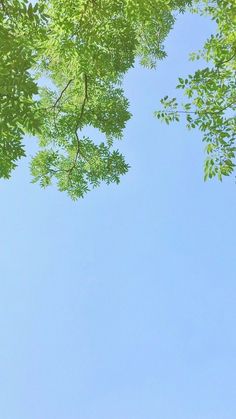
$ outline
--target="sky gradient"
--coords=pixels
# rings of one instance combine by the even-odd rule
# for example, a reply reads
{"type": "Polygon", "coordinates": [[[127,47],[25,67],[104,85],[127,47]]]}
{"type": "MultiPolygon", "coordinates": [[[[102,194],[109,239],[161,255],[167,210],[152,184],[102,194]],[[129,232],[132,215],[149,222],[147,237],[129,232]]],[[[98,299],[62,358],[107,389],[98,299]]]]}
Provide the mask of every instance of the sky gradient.
{"type": "Polygon", "coordinates": [[[167,42],[168,58],[160,64],[157,72],[136,68],[126,76],[125,87],[133,117],[128,123],[123,141],[117,144],[132,167],[119,186],[104,186],[89,193],[84,199],[75,203],[54,188],[43,190],[31,183],[26,161],[22,162],[9,182],[1,181],[0,298],[0,419],[236,419],[236,387],[235,383],[236,351],[235,325],[236,317],[236,290],[235,225],[236,191],[235,179],[231,177],[222,183],[215,180],[203,183],[203,148],[200,133],[187,131],[182,123],[166,126],[152,116],[164,94],[173,94],[177,78],[192,71],[196,65],[187,61],[188,53],[199,48],[212,29],[208,19],[181,15],[167,42]]]}

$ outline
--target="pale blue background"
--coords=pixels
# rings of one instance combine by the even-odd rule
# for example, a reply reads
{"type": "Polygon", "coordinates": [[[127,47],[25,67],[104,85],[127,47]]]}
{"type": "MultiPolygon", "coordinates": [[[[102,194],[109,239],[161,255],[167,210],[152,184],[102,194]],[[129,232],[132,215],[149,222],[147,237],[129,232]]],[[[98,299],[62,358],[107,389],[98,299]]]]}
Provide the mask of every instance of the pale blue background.
{"type": "Polygon", "coordinates": [[[186,16],[180,18],[167,43],[169,58],[160,64],[158,73],[135,68],[128,76],[125,84],[134,117],[127,125],[124,141],[119,145],[133,168],[118,186],[103,187],[87,195],[85,199],[75,203],[52,188],[45,191],[30,183],[25,160],[21,165],[10,182],[1,182],[1,219],[0,346],[0,419],[236,419],[236,387],[235,383],[236,349],[235,327],[236,315],[236,287],[235,228],[236,187],[234,178],[227,179],[221,184],[216,181],[204,183],[202,173],[203,151],[200,134],[186,131],[183,124],[168,127],[159,123],[152,115],[162,94],[172,93],[177,77],[192,70],[195,65],[187,63],[187,54],[200,46],[211,28],[207,19],[186,16]]]}

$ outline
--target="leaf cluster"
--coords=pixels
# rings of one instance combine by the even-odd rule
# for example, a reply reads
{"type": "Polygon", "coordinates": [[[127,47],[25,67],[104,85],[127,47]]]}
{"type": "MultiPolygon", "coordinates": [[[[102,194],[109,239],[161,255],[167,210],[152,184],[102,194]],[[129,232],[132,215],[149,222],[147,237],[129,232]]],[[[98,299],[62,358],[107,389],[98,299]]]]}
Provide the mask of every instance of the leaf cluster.
{"type": "Polygon", "coordinates": [[[167,96],[161,100],[163,109],[155,113],[157,117],[167,123],[174,121],[179,121],[181,115],[184,115],[186,119],[186,124],[189,129],[198,128],[203,134],[203,140],[206,144],[205,148],[207,155],[204,167],[204,179],[206,180],[215,176],[220,180],[225,176],[232,174],[235,168],[236,134],[236,119],[235,115],[236,105],[236,29],[236,4],[234,0],[227,0],[211,1],[205,0],[203,1],[195,1],[193,11],[196,13],[209,15],[217,24],[217,29],[215,34],[210,36],[205,43],[203,49],[197,53],[191,54],[190,59],[194,60],[203,59],[210,65],[185,78],[180,78],[176,89],[182,89],[186,100],[179,106],[176,98],[171,99],[167,96]]]}
{"type": "Polygon", "coordinates": [[[191,4],[190,0],[96,0],[40,0],[34,5],[26,0],[0,0],[0,50],[2,59],[0,65],[0,133],[1,137],[0,158],[2,165],[0,176],[8,178],[20,158],[24,155],[23,138],[26,133],[37,136],[39,141],[39,150],[30,165],[34,183],[38,181],[43,188],[56,181],[59,190],[65,191],[74,199],[84,196],[87,191],[103,182],[119,182],[120,176],[127,172],[128,167],[119,151],[114,148],[114,140],[122,138],[124,128],[131,115],[128,109],[129,105],[122,88],[122,81],[125,74],[134,64],[138,57],[144,66],[154,67],[157,61],[165,56],[163,42],[174,23],[174,14],[176,10],[182,12],[185,6],[191,4]],[[88,126],[98,129],[105,140],[100,144],[83,134],[88,126]]]}

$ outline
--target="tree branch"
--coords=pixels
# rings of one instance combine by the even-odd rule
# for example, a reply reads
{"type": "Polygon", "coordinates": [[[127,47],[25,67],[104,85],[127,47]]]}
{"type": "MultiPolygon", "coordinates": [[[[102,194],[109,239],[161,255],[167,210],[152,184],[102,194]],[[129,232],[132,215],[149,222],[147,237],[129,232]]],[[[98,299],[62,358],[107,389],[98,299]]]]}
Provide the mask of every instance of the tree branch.
{"type": "Polygon", "coordinates": [[[63,95],[71,83],[72,83],[73,79],[70,79],[66,85],[63,89],[53,105],[43,108],[38,108],[37,111],[44,111],[51,110],[56,108],[63,95]]]}
{"type": "Polygon", "coordinates": [[[234,103],[233,101],[232,103],[228,104],[224,107],[218,110],[213,111],[209,111],[205,109],[192,111],[178,110],[180,109],[173,110],[169,110],[157,111],[158,113],[175,114],[193,114],[197,115],[201,114],[212,115],[216,114],[216,115],[231,107],[235,104],[234,103]]]}
{"type": "Polygon", "coordinates": [[[65,87],[61,92],[59,96],[53,106],[54,109],[56,107],[58,103],[61,99],[64,93],[72,82],[74,80],[72,79],[71,78],[65,87]]]}
{"type": "Polygon", "coordinates": [[[78,130],[78,125],[80,120],[82,119],[84,112],[86,102],[88,99],[88,83],[87,76],[88,75],[84,74],[84,97],[79,118],[77,121],[77,128],[78,130]]]}
{"type": "Polygon", "coordinates": [[[236,53],[235,51],[234,54],[228,59],[224,61],[222,61],[216,62],[216,67],[217,67],[229,62],[235,57],[236,53]]]}
{"type": "Polygon", "coordinates": [[[73,164],[72,165],[70,169],[68,171],[68,179],[76,165],[78,158],[78,157],[81,153],[80,148],[80,140],[78,136],[79,122],[82,120],[84,113],[86,103],[88,100],[88,79],[86,74],[84,74],[84,98],[82,103],[81,110],[79,117],[77,120],[77,122],[75,130],[75,134],[77,141],[77,149],[73,164]]]}

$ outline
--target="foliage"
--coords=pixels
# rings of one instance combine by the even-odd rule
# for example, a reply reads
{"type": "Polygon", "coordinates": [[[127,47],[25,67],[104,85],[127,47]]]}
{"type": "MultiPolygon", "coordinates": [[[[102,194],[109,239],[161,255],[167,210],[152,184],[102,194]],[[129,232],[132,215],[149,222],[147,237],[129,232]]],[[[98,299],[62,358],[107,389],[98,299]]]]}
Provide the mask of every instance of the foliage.
{"type": "Polygon", "coordinates": [[[180,108],[175,97],[171,99],[167,96],[161,100],[163,109],[155,113],[158,118],[168,123],[175,121],[179,121],[181,114],[185,115],[188,129],[197,127],[203,134],[203,141],[207,143],[206,148],[207,157],[205,161],[204,174],[205,180],[217,175],[220,181],[223,176],[228,176],[233,172],[235,167],[236,137],[236,120],[235,116],[236,104],[236,34],[235,30],[236,26],[236,5],[235,0],[218,0],[216,1],[207,0],[203,1],[195,1],[195,6],[192,12],[209,15],[215,22],[217,27],[216,33],[207,40],[202,50],[195,54],[191,54],[190,58],[194,60],[202,58],[209,63],[208,67],[198,70],[193,74],[184,79],[179,77],[178,89],[183,89],[186,99],[180,108]]]}
{"type": "Polygon", "coordinates": [[[138,57],[142,65],[155,68],[156,61],[165,57],[163,42],[173,25],[175,11],[183,12],[185,6],[191,4],[189,0],[39,0],[34,6],[26,0],[0,0],[0,49],[1,53],[0,74],[1,95],[0,114],[1,141],[0,146],[0,176],[8,178],[17,161],[25,154],[22,140],[25,133],[38,136],[39,142],[39,151],[30,163],[34,182],[39,182],[44,188],[56,180],[59,190],[65,191],[74,199],[81,197],[90,189],[99,185],[101,181],[118,183],[120,178],[129,169],[123,157],[113,146],[114,140],[122,138],[122,132],[129,117],[128,104],[121,86],[124,75],[134,64],[138,57]],[[97,129],[104,135],[104,141],[99,145],[93,140],[87,137],[85,129],[89,126],[97,129]]]}
{"type": "Polygon", "coordinates": [[[22,144],[22,138],[25,132],[36,133],[39,123],[35,109],[35,104],[32,96],[38,92],[37,85],[31,76],[30,71],[36,59],[37,55],[34,46],[42,36],[41,23],[44,17],[40,14],[37,5],[33,9],[32,5],[27,6],[25,2],[21,1],[2,1],[0,4],[0,51],[1,55],[0,68],[0,134],[1,138],[0,145],[0,177],[9,178],[12,170],[16,167],[16,161],[20,158],[25,155],[24,148],[22,144]]]}
{"type": "Polygon", "coordinates": [[[193,13],[208,14],[216,24],[218,30],[206,42],[202,50],[195,54],[191,54],[191,59],[204,59],[209,65],[186,78],[180,78],[177,88],[183,90],[186,98],[180,109],[176,98],[171,99],[167,96],[162,99],[163,110],[156,112],[157,117],[167,122],[178,121],[181,114],[185,115],[188,129],[197,127],[203,134],[203,139],[206,143],[205,179],[217,175],[219,179],[233,172],[235,165],[235,101],[236,43],[235,27],[236,5],[234,0],[150,0],[146,1],[140,0],[39,0],[34,6],[26,0],[0,0],[0,50],[1,54],[0,71],[0,177],[9,178],[19,159],[25,155],[23,141],[25,133],[38,137],[39,150],[30,163],[33,182],[39,182],[43,188],[56,181],[59,190],[66,191],[73,199],[82,198],[87,191],[102,183],[119,182],[121,176],[129,170],[124,158],[114,146],[114,141],[121,138],[127,121],[131,116],[128,109],[129,105],[122,88],[123,77],[138,57],[142,65],[153,68],[157,61],[165,57],[163,42],[173,25],[175,11],[183,12],[185,7],[191,4],[193,13]],[[99,144],[85,133],[89,126],[99,130],[105,139],[99,144]]]}

